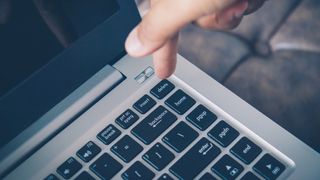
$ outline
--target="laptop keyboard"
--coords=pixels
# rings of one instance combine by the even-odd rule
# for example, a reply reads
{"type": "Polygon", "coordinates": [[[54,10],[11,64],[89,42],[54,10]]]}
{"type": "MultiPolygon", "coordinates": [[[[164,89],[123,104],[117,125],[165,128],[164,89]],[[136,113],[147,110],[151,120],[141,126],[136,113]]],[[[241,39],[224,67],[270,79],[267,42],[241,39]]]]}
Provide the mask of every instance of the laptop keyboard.
{"type": "Polygon", "coordinates": [[[241,179],[245,180],[258,179],[277,179],[287,168],[284,162],[262,147],[249,135],[244,133],[225,119],[221,118],[214,112],[196,100],[183,90],[177,87],[171,82],[163,79],[146,94],[139,99],[107,126],[96,135],[96,139],[88,142],[57,168],[55,173],[49,175],[44,179],[97,179],[110,179],[118,175],[123,179],[159,179],[197,179],[241,179]],[[127,133],[123,132],[128,129],[132,129],[127,133]],[[98,139],[102,143],[95,143],[98,139]],[[111,150],[106,152],[106,148],[111,150]]]}

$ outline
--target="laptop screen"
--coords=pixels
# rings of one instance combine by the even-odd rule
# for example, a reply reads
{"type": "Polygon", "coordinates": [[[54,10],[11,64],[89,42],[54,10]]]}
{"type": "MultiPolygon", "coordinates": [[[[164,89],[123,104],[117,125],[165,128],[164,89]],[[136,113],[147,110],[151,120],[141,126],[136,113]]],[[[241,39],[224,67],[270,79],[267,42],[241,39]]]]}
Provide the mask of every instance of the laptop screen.
{"type": "MultiPolygon", "coordinates": [[[[0,124],[0,149],[22,131],[28,127],[95,73],[124,51],[123,46],[123,42],[126,35],[133,26],[133,24],[125,24],[120,27],[117,35],[111,33],[117,30],[110,28],[120,17],[129,15],[120,12],[122,7],[117,0],[28,0],[24,1],[12,0],[5,0],[0,2],[0,124]],[[110,39],[114,46],[104,40],[100,40],[101,38],[110,39]],[[65,80],[68,74],[69,72],[68,81],[65,80]],[[103,23],[105,27],[101,27],[103,23]]],[[[135,20],[128,18],[128,21],[137,23],[137,16],[132,16],[135,20]]]]}

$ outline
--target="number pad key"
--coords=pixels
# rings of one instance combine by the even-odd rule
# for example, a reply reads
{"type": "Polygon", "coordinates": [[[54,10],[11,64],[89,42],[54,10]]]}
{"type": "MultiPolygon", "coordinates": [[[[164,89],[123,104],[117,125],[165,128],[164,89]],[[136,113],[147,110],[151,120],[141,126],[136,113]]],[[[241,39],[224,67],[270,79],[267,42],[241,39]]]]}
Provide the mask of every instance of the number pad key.
{"type": "Polygon", "coordinates": [[[230,125],[223,121],[220,121],[213,129],[208,132],[208,136],[210,137],[221,145],[221,146],[226,147],[239,136],[239,132],[230,126],[230,125]]]}
{"type": "Polygon", "coordinates": [[[155,175],[154,173],[141,163],[142,162],[137,161],[127,170],[122,174],[122,178],[126,180],[143,180],[152,179],[155,175]]]}
{"type": "Polygon", "coordinates": [[[244,169],[240,164],[229,156],[228,155],[224,155],[212,168],[212,172],[213,171],[222,178],[225,179],[232,180],[238,177],[244,169]]]}
{"type": "Polygon", "coordinates": [[[254,166],[253,169],[261,175],[267,179],[271,179],[271,180],[275,179],[280,176],[281,173],[285,170],[285,166],[279,161],[273,157],[269,154],[265,154],[254,166]]]}
{"type": "Polygon", "coordinates": [[[262,151],[262,149],[246,137],[244,137],[232,147],[230,151],[233,154],[242,161],[247,164],[250,164],[262,151]]]}
{"type": "Polygon", "coordinates": [[[251,172],[247,172],[241,179],[242,180],[260,180],[260,178],[259,178],[251,172]]]}
{"type": "Polygon", "coordinates": [[[57,168],[57,173],[61,175],[63,178],[68,179],[69,179],[75,174],[82,168],[82,165],[72,157],[70,157],[70,158],[57,168]]]}
{"type": "Polygon", "coordinates": [[[179,122],[179,124],[174,127],[170,132],[163,137],[163,141],[167,144],[177,152],[181,152],[198,137],[199,134],[185,123],[183,122],[179,122]]]}
{"type": "Polygon", "coordinates": [[[130,137],[127,135],[125,135],[125,136],[111,147],[111,151],[115,154],[121,159],[125,162],[129,162],[140,153],[143,149],[141,145],[140,145],[130,137]]]}
{"type": "Polygon", "coordinates": [[[171,162],[174,158],[175,157],[173,153],[172,153],[159,143],[157,143],[145,154],[143,155],[143,159],[147,162],[157,170],[160,171],[171,162]]]}
{"type": "Polygon", "coordinates": [[[195,104],[195,100],[188,95],[184,92],[181,90],[177,90],[174,94],[165,101],[165,104],[175,111],[177,113],[181,115],[182,115],[187,111],[195,104]]]}
{"type": "Polygon", "coordinates": [[[123,167],[121,164],[108,154],[106,153],[105,153],[97,159],[90,167],[90,170],[94,172],[99,178],[104,179],[110,179],[120,171],[123,167]]]}
{"type": "Polygon", "coordinates": [[[89,162],[92,159],[99,153],[101,152],[101,148],[96,145],[96,144],[91,141],[90,141],[85,145],[78,151],[77,152],[77,156],[85,162],[89,162]]]}

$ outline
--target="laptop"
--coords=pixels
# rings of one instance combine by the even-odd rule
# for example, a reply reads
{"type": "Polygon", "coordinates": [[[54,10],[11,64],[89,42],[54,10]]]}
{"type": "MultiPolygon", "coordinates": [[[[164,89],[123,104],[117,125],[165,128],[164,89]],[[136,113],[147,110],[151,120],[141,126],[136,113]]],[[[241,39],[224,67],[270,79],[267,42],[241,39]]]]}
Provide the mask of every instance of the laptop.
{"type": "Polygon", "coordinates": [[[25,179],[44,179],[48,180],[65,179],[200,179],[242,179],[246,180],[263,179],[319,179],[320,154],[238,97],[178,54],[177,70],[170,78],[163,80],[157,78],[154,73],[151,57],[136,59],[125,54],[124,43],[127,35],[141,19],[136,6],[133,0],[92,0],[89,5],[85,0],[70,1],[58,1],[61,12],[67,17],[67,23],[73,30],[73,36],[66,36],[62,28],[57,30],[51,26],[55,19],[48,20],[48,12],[41,10],[41,4],[36,5],[28,1],[20,2],[6,25],[0,25],[1,42],[1,54],[8,59],[1,59],[1,72],[0,117],[1,123],[0,178],[8,180],[25,179]],[[13,14],[20,11],[26,15],[19,17],[13,14]],[[20,28],[20,32],[1,27],[20,28]],[[9,36],[16,33],[14,37],[9,36]]]}

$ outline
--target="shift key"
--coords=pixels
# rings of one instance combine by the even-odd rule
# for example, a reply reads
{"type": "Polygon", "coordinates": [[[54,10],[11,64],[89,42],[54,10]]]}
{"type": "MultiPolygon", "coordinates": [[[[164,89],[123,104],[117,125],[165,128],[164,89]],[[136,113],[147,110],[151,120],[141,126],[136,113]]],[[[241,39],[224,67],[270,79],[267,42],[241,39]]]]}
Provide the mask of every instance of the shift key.
{"type": "Polygon", "coordinates": [[[160,135],[177,120],[177,117],[172,113],[168,110],[162,106],[159,106],[144,119],[136,126],[131,131],[133,135],[134,135],[144,143],[148,145],[152,142],[160,135]]]}
{"type": "Polygon", "coordinates": [[[204,169],[221,153],[221,150],[216,146],[208,140],[205,138],[203,138],[197,143],[182,157],[169,169],[177,178],[182,179],[193,179],[204,169]]]}

